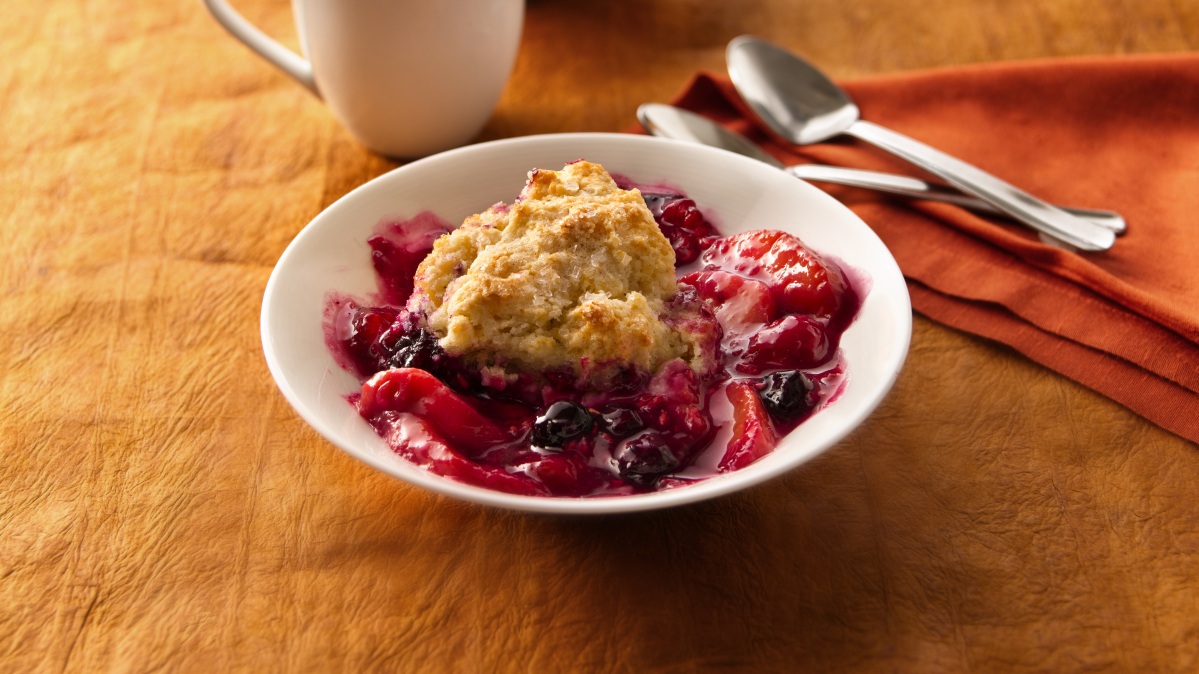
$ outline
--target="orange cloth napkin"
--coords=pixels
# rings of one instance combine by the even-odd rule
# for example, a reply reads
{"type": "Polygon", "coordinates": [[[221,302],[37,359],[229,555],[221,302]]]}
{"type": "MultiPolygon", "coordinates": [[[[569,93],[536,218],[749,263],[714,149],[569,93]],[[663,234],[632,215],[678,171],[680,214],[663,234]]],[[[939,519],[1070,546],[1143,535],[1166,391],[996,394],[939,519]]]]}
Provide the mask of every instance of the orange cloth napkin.
{"type": "MultiPolygon", "coordinates": [[[[825,187],[852,207],[886,242],[907,278],[915,310],[949,326],[1007,344],[1033,360],[1123,404],[1149,420],[1192,441],[1199,442],[1199,55],[1057,60],[991,65],[880,77],[843,84],[868,120],[892,128],[964,159],[1058,205],[1113,209],[1126,217],[1129,229],[1110,252],[1074,254],[1042,243],[1025,227],[949,205],[898,200],[854,189],[825,187]]],[[[727,79],[702,73],[673,102],[744,133],[786,163],[815,162],[925,176],[912,166],[856,141],[842,140],[801,148],[773,139],[760,128],[727,79]]]]}

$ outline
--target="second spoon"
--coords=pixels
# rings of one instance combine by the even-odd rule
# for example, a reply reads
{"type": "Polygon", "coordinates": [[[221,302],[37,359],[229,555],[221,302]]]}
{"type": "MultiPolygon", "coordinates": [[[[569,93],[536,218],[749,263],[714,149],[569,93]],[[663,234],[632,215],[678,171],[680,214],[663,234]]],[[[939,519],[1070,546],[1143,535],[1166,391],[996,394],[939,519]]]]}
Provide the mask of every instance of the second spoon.
{"type": "MultiPolygon", "coordinates": [[[[639,121],[652,135],[717,147],[750,157],[777,167],[805,180],[850,186],[914,198],[950,203],[974,210],[1005,216],[1009,215],[986,202],[959,192],[948,186],[931,183],[912,177],[880,172],[814,164],[787,166],[742,135],[724,127],[705,117],[681,108],[664,104],[648,103],[640,106],[637,111],[639,121]]],[[[1068,212],[1120,235],[1126,231],[1126,222],[1119,214],[1108,210],[1059,207],[1068,212]]]]}

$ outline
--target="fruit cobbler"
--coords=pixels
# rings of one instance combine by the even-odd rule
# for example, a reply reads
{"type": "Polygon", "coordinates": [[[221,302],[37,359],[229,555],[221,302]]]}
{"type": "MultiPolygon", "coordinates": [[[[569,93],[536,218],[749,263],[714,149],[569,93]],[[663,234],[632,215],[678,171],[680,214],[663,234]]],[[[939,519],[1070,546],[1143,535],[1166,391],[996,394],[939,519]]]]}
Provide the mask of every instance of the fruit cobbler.
{"type": "Polygon", "coordinates": [[[381,292],[369,302],[339,294],[328,297],[325,319],[326,340],[339,363],[362,378],[362,387],[349,400],[396,453],[427,470],[462,482],[516,494],[575,497],[621,495],[673,488],[746,466],[770,452],[781,437],[838,394],[845,375],[837,344],[859,308],[859,296],[841,267],[806,248],[796,236],[760,229],[722,237],[687,196],[658,188],[637,189],[593,163],[578,160],[558,171],[534,170],[514,203],[495,205],[453,229],[429,213],[383,227],[368,241],[381,292]]]}

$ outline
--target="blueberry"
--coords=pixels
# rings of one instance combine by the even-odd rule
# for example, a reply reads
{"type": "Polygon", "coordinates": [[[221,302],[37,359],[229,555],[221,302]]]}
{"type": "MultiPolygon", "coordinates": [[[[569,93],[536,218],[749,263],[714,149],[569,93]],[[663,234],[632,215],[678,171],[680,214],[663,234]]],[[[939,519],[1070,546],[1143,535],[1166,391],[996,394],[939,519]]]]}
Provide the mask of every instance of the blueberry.
{"type": "Polygon", "coordinates": [[[770,373],[763,378],[761,387],[758,391],[758,395],[767,411],[776,418],[783,421],[793,420],[813,408],[816,402],[815,387],[810,378],[802,372],[793,370],[770,373]]]}
{"type": "Polygon", "coordinates": [[[576,403],[567,401],[559,401],[551,405],[542,416],[538,417],[533,426],[531,438],[533,445],[544,448],[561,447],[570,440],[590,433],[594,425],[593,417],[586,408],[576,403]]]}
{"type": "Polygon", "coordinates": [[[620,438],[627,437],[643,429],[645,425],[638,413],[631,409],[617,408],[603,414],[601,418],[601,424],[606,431],[615,437],[620,438]]]}
{"type": "Polygon", "coordinates": [[[614,454],[621,477],[629,483],[644,487],[650,486],[661,477],[678,469],[680,463],[677,457],[670,450],[664,439],[651,432],[636,437],[622,444],[614,454]]]}
{"type": "Polygon", "coordinates": [[[435,336],[427,330],[419,328],[411,331],[405,331],[397,324],[395,328],[399,335],[386,333],[379,339],[387,353],[387,365],[393,368],[417,368],[433,372],[443,352],[435,336]]]}

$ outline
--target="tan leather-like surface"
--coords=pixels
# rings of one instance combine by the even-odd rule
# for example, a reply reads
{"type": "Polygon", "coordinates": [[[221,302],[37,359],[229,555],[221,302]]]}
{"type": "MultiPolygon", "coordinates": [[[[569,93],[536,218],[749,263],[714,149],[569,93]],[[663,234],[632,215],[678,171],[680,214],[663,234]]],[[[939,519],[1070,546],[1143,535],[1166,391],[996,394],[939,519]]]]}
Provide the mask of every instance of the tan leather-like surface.
{"type": "MultiPolygon", "coordinates": [[[[375,472],[333,448],[298,419],[271,382],[259,346],[258,313],[265,282],[277,257],[303,224],[346,191],[395,165],[357,147],[315,100],[231,41],[194,2],[11,3],[0,16],[0,247],[0,359],[0,671],[510,671],[514,672],[865,671],[1194,671],[1199,664],[1199,450],[1020,355],[917,318],[908,365],[878,412],[847,440],[803,468],[750,492],[686,508],[628,517],[578,519],[506,514],[429,495],[375,472]]],[[[486,136],[626,128],[638,102],[668,99],[696,70],[720,68],[727,39],[751,31],[804,51],[841,76],[1030,56],[1199,49],[1199,14],[1182,2],[960,2],[917,9],[903,0],[869,2],[636,3],[531,1],[521,62],[486,136]]],[[[272,35],[292,35],[287,2],[244,1],[237,6],[272,35]]]]}

